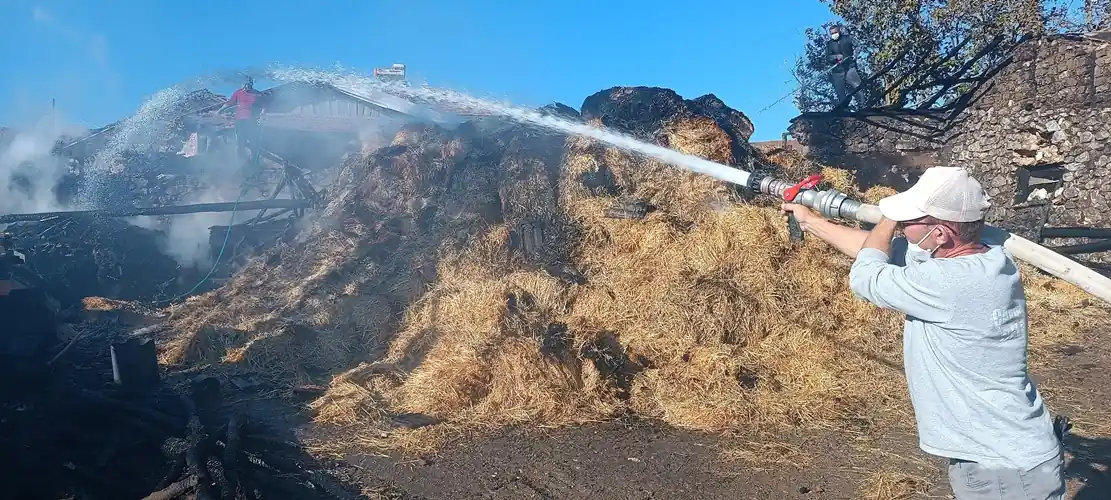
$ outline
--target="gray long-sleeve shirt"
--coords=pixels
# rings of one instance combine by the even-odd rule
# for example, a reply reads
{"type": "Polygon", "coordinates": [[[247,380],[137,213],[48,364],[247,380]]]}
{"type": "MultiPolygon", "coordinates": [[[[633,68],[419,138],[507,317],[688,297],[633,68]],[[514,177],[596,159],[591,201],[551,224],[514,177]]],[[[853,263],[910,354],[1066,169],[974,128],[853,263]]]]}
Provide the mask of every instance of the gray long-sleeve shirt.
{"type": "Polygon", "coordinates": [[[855,295],[880,307],[906,313],[904,332],[904,365],[922,450],[933,455],[976,462],[988,467],[1028,470],[1060,453],[1060,444],[1053,431],[1051,418],[1027,370],[1028,325],[1025,295],[1017,266],[1000,246],[983,253],[952,258],[929,258],[923,254],[907,252],[906,239],[898,238],[892,244],[893,259],[877,249],[861,249],[850,271],[850,286],[855,295]]]}

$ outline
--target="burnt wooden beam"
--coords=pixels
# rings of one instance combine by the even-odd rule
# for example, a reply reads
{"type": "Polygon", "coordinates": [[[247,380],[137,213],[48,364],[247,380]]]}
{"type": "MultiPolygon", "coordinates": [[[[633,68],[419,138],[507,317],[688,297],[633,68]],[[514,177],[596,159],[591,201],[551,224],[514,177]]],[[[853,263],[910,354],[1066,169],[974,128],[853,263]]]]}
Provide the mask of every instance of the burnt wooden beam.
{"type": "Polygon", "coordinates": [[[994,77],[1010,65],[1015,59],[1017,51],[1021,45],[1031,39],[1032,35],[1027,34],[1021,37],[1006,49],[1006,56],[995,62],[992,66],[972,79],[977,80],[972,83],[973,88],[966,90],[955,100],[941,107],[940,110],[947,110],[948,114],[947,118],[952,126],[958,122],[957,117],[966,109],[989,92],[996,84],[994,77]]]}
{"type": "MultiPolygon", "coordinates": [[[[966,45],[971,41],[972,37],[967,37],[953,48],[944,56],[939,60],[935,62],[925,69],[910,83],[909,87],[911,88],[919,86],[945,63],[955,58],[966,45]]],[[[899,102],[904,103],[910,91],[909,88],[900,89],[899,102]]]]}
{"type": "Polygon", "coordinates": [[[1051,250],[1064,255],[1071,255],[1095,253],[1111,251],[1111,239],[1105,239],[1097,242],[1064,246],[1048,247],[1051,250]]]}
{"type": "MultiPolygon", "coordinates": [[[[920,69],[926,62],[932,54],[928,53],[919,58],[907,71],[894,82],[884,89],[878,98],[879,99],[884,99],[889,95],[911,75],[920,69]]],[[[902,98],[901,94],[897,98],[895,104],[900,105],[902,104],[902,98]]],[[[916,19],[914,23],[916,27],[922,28],[916,19]]],[[[870,107],[876,104],[875,99],[868,105],[870,107]]]]}
{"type": "Polygon", "coordinates": [[[1076,226],[1077,227],[1044,227],[1041,231],[1042,238],[1067,238],[1076,237],[1099,238],[1111,238],[1111,228],[1100,228],[1076,226]]]}
{"type": "Polygon", "coordinates": [[[301,195],[300,198],[306,200],[314,207],[321,203],[320,194],[316,191],[312,185],[304,176],[304,170],[286,161],[284,165],[285,172],[291,185],[297,187],[297,192],[301,195]]]}
{"type": "Polygon", "coordinates": [[[929,54],[928,54],[921,57],[915,64],[880,93],[880,95],[870,101],[866,107],[871,107],[878,103],[876,102],[885,98],[889,95],[911,75],[923,65],[929,59],[929,54]]]}
{"type": "Polygon", "coordinates": [[[1003,37],[998,35],[985,45],[967,61],[952,73],[946,76],[936,78],[930,81],[920,82],[916,85],[919,88],[927,88],[950,83],[963,77],[970,69],[977,62],[997,48],[1003,42],[1003,37]]]}
{"type": "Polygon", "coordinates": [[[969,78],[947,79],[936,80],[925,84],[920,84],[914,87],[909,86],[905,88],[911,91],[916,90],[925,90],[940,85],[949,85],[954,86],[969,83],[977,83],[982,81],[983,77],[967,77],[969,78]]]}
{"type": "MultiPolygon", "coordinates": [[[[980,49],[972,58],[967,61],[948,78],[955,80],[962,76],[977,62],[1000,45],[1005,38],[1001,35],[997,35],[992,41],[980,49]]],[[[946,84],[931,97],[926,101],[918,106],[919,109],[925,109],[931,107],[955,85],[951,81],[946,84]]]]}
{"type": "MultiPolygon", "coordinates": [[[[276,198],[285,187],[289,179],[288,175],[284,175],[278,185],[275,189],[273,193],[268,197],[268,200],[272,200],[276,198]]],[[[262,218],[265,213],[267,209],[262,209],[256,217],[256,221],[262,218]]]]}
{"type": "Polygon", "coordinates": [[[958,115],[974,103],[974,99],[978,99],[984,95],[993,88],[997,84],[992,78],[1013,60],[1013,54],[1006,58],[999,64],[984,74],[977,78],[979,81],[973,84],[974,88],[966,91],[960,96],[952,102],[941,107],[940,110],[948,110],[949,114],[949,119],[952,123],[958,115]]]}
{"type": "Polygon", "coordinates": [[[916,132],[907,128],[901,128],[884,123],[879,121],[873,120],[865,116],[858,116],[857,118],[861,121],[877,128],[892,131],[904,135],[928,141],[934,141],[936,136],[935,128],[931,127],[924,127],[931,133],[922,133],[916,132]]]}
{"type": "Polygon", "coordinates": [[[304,178],[304,170],[298,167],[288,160],[276,154],[265,149],[261,149],[261,155],[272,161],[281,165],[285,172],[289,184],[296,187],[303,194],[303,199],[307,200],[314,205],[320,201],[319,194],[308,180],[304,178]]]}
{"type": "Polygon", "coordinates": [[[0,224],[29,221],[36,221],[53,217],[80,216],[121,217],[167,215],[177,215],[199,213],[213,213],[270,209],[298,209],[311,208],[311,204],[304,200],[293,200],[277,199],[237,202],[206,203],[176,206],[115,209],[102,209],[50,212],[23,214],[10,214],[0,216],[0,224]]]}
{"type": "Polygon", "coordinates": [[[264,217],[260,217],[256,219],[252,222],[252,226],[261,223],[267,222],[289,213],[294,210],[290,208],[286,208],[275,212],[264,217]]]}

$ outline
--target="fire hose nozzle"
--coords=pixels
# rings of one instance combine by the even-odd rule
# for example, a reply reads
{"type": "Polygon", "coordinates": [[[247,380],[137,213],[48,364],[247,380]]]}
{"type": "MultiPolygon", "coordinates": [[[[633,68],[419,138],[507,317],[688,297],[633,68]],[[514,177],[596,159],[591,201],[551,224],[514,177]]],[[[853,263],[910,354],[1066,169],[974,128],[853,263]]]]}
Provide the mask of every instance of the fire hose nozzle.
{"type": "Polygon", "coordinates": [[[815,210],[824,218],[851,220],[870,223],[874,223],[875,214],[863,214],[860,209],[864,204],[859,201],[849,198],[845,193],[833,188],[819,191],[814,189],[820,181],[822,177],[814,175],[799,183],[794,183],[768,176],[764,177],[753,177],[750,181],[750,189],[769,195],[775,196],[789,202],[799,204],[815,210]]]}
{"type": "Polygon", "coordinates": [[[851,199],[844,193],[832,188],[821,191],[810,190],[801,192],[796,202],[814,209],[822,216],[828,218],[856,220],[856,212],[862,203],[851,199]]]}

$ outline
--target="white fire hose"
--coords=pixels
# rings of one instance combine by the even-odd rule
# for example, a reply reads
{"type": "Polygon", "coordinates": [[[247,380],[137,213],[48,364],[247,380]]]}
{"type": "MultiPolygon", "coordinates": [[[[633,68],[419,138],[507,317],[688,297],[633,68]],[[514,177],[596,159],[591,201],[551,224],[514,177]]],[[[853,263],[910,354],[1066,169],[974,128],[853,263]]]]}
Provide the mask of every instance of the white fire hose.
{"type": "MultiPolygon", "coordinates": [[[[824,217],[853,220],[876,225],[882,217],[879,207],[851,199],[845,194],[835,189],[819,191],[807,186],[805,181],[801,185],[733,168],[731,173],[724,180],[744,186],[753,191],[775,196],[814,209],[824,217]]],[[[1045,247],[999,228],[986,225],[984,233],[985,242],[991,245],[1002,245],[1005,250],[1016,259],[1026,262],[1048,273],[1074,285],[1111,305],[1111,278],[1102,275],[1083,265],[1045,247]]]]}

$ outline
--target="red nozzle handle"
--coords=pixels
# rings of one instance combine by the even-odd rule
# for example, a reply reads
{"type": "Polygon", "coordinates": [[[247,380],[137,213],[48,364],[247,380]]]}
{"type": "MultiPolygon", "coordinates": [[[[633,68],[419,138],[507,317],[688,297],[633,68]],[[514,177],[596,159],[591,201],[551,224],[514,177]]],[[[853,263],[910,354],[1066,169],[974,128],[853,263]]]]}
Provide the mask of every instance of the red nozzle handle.
{"type": "Polygon", "coordinates": [[[815,188],[822,181],[822,175],[818,174],[810,175],[797,184],[785,190],[783,196],[784,200],[788,202],[793,202],[794,200],[802,190],[815,188]]]}

